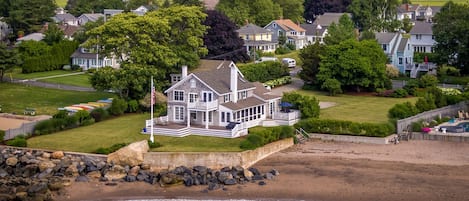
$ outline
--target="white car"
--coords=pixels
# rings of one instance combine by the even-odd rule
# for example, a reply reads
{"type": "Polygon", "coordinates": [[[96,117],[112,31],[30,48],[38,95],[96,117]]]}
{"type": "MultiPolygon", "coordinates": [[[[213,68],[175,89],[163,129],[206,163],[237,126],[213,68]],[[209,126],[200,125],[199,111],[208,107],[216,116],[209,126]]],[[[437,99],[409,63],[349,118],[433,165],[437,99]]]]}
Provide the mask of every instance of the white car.
{"type": "Polygon", "coordinates": [[[282,60],[282,64],[283,63],[289,67],[289,68],[293,68],[296,67],[296,60],[291,58],[283,58],[282,60]]]}

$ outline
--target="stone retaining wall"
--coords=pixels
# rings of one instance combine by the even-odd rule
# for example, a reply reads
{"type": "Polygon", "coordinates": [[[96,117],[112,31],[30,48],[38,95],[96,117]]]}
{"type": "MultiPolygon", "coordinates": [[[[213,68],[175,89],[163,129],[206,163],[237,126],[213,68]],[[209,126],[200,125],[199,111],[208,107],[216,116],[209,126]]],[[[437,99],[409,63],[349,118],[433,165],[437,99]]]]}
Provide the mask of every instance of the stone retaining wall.
{"type": "Polygon", "coordinates": [[[272,154],[287,148],[294,144],[293,139],[290,138],[277,141],[256,149],[242,152],[149,152],[144,154],[144,164],[148,164],[154,169],[168,169],[180,166],[204,166],[215,169],[233,166],[241,166],[246,168],[272,154]]]}
{"type": "Polygon", "coordinates": [[[469,143],[469,137],[465,136],[460,136],[442,135],[435,135],[422,133],[418,133],[414,132],[413,134],[412,132],[411,139],[414,140],[430,140],[441,141],[460,142],[464,142],[469,143]]]}
{"type": "Polygon", "coordinates": [[[384,138],[378,137],[366,137],[360,136],[340,135],[324,134],[310,133],[309,135],[311,139],[312,138],[330,141],[351,142],[356,143],[360,143],[381,144],[390,144],[391,139],[395,138],[397,136],[394,134],[384,138]]]}

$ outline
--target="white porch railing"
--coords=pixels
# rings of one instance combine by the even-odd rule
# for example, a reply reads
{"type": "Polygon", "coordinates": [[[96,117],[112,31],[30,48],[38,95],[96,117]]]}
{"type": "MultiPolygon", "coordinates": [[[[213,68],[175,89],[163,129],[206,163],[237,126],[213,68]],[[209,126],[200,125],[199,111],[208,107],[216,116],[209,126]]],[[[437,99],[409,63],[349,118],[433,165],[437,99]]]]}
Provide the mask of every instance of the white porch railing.
{"type": "Polygon", "coordinates": [[[247,126],[246,122],[242,122],[244,123],[235,124],[237,125],[231,130],[231,136],[233,137],[237,137],[245,135],[248,133],[248,124],[247,126]]]}
{"type": "MultiPolygon", "coordinates": [[[[166,125],[168,122],[168,116],[159,116],[161,117],[154,118],[154,120],[153,125],[158,124],[162,125],[166,125]]],[[[146,127],[151,127],[152,122],[151,119],[150,120],[146,120],[146,127]]]]}
{"type": "Polygon", "coordinates": [[[189,109],[206,110],[210,110],[219,108],[218,107],[218,100],[213,100],[215,101],[205,102],[198,101],[194,102],[189,102],[187,106],[188,106],[189,109]]]}
{"type": "Polygon", "coordinates": [[[275,112],[273,115],[273,119],[276,120],[287,120],[287,121],[291,120],[300,119],[300,111],[298,110],[290,110],[290,112],[275,112]]]}

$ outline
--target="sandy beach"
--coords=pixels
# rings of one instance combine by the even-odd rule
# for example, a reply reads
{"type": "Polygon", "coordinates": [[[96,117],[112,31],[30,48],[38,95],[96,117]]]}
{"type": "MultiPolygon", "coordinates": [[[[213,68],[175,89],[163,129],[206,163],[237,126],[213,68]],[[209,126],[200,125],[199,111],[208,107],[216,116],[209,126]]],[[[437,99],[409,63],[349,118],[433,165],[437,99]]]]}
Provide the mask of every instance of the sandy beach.
{"type": "Polygon", "coordinates": [[[281,173],[273,180],[266,180],[267,184],[262,186],[256,183],[248,183],[243,185],[225,186],[225,190],[204,191],[208,186],[186,187],[182,186],[162,187],[139,182],[129,183],[119,183],[115,186],[107,186],[102,182],[74,183],[54,199],[61,200],[133,200],[166,199],[192,199],[203,200],[207,199],[216,200],[237,199],[260,200],[306,200],[331,201],[348,200],[352,201],[365,200],[427,200],[456,200],[469,200],[469,143],[442,142],[436,141],[415,141],[403,142],[397,145],[377,145],[334,142],[308,141],[272,155],[261,161],[253,166],[265,172],[275,168],[281,173]]]}

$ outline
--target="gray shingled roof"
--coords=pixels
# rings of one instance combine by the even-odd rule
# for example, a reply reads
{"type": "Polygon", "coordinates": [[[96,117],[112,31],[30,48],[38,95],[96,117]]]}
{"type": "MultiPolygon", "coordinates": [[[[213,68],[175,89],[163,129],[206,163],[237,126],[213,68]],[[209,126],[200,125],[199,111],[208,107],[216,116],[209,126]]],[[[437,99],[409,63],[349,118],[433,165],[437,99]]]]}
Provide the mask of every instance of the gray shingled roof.
{"type": "Polygon", "coordinates": [[[398,33],[381,32],[377,33],[375,33],[375,36],[379,44],[389,44],[396,35],[398,33]]]}
{"type": "Polygon", "coordinates": [[[68,13],[64,13],[66,14],[56,14],[54,17],[56,20],[60,22],[72,20],[76,20],[76,17],[68,13]]]}
{"type": "Polygon", "coordinates": [[[432,27],[432,23],[431,23],[416,21],[414,25],[409,33],[412,34],[422,34],[431,35],[433,34],[432,27]]]}
{"type": "Polygon", "coordinates": [[[32,33],[30,34],[29,34],[21,38],[18,38],[17,41],[27,41],[29,40],[40,41],[44,39],[45,35],[41,33],[32,33]]]}
{"type": "Polygon", "coordinates": [[[87,18],[89,19],[87,20],[94,22],[98,20],[98,19],[102,17],[104,18],[104,14],[98,13],[88,13],[80,15],[83,16],[87,18]]]}
{"type": "Polygon", "coordinates": [[[237,103],[232,102],[228,102],[221,104],[223,106],[228,108],[232,110],[238,110],[256,106],[265,104],[265,102],[255,97],[249,97],[245,99],[238,100],[237,103]]]}
{"type": "Polygon", "coordinates": [[[243,34],[247,34],[251,35],[258,34],[270,33],[272,32],[268,30],[258,26],[250,23],[244,26],[237,30],[238,33],[243,34]]]}
{"type": "Polygon", "coordinates": [[[399,52],[403,52],[405,51],[408,39],[409,38],[402,38],[398,47],[397,51],[399,52]]]}
{"type": "Polygon", "coordinates": [[[272,95],[270,90],[266,89],[264,85],[262,83],[258,82],[253,82],[253,85],[256,87],[253,92],[255,92],[253,93],[262,99],[265,100],[277,99],[282,97],[278,95],[272,95]]]}
{"type": "Polygon", "coordinates": [[[327,26],[320,26],[320,29],[318,29],[318,25],[317,24],[313,24],[305,23],[300,25],[302,28],[306,30],[306,35],[319,35],[319,36],[323,35],[323,34],[327,28],[327,26]]]}
{"type": "MultiPolygon", "coordinates": [[[[209,86],[219,94],[225,94],[231,92],[230,87],[231,70],[230,67],[231,61],[204,60],[200,60],[200,67],[194,70],[193,74],[209,86]]],[[[243,90],[255,87],[252,83],[246,80],[238,73],[238,90],[243,90]]]]}
{"type": "Polygon", "coordinates": [[[318,24],[322,26],[330,26],[332,23],[333,22],[337,24],[339,20],[340,17],[345,14],[349,15],[350,18],[352,16],[348,13],[324,13],[323,15],[317,16],[316,20],[312,23],[316,25],[318,24]]]}
{"type": "Polygon", "coordinates": [[[97,54],[95,53],[85,53],[83,52],[81,46],[80,48],[76,48],[78,49],[69,57],[73,58],[77,58],[92,59],[96,59],[97,54]]]}

